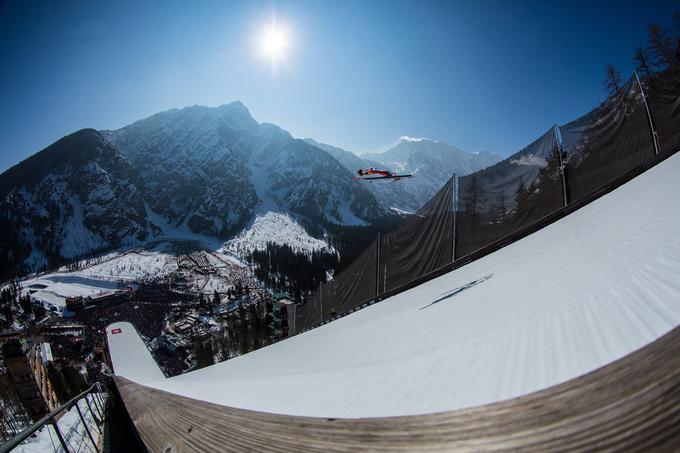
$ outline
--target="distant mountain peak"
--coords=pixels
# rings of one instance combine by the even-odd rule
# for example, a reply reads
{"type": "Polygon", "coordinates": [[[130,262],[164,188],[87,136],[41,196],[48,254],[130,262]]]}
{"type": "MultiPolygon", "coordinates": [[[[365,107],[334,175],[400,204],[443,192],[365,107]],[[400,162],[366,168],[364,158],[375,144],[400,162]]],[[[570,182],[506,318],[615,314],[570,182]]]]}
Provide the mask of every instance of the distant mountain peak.
{"type": "Polygon", "coordinates": [[[449,144],[423,137],[402,136],[396,144],[384,152],[368,153],[358,156],[348,151],[309,139],[304,139],[309,143],[329,153],[350,172],[355,173],[357,169],[375,166],[402,173],[414,174],[414,178],[395,184],[366,184],[366,188],[371,191],[382,204],[394,211],[415,212],[454,174],[461,176],[480,170],[501,160],[500,156],[484,151],[473,153],[463,151],[449,144]]]}
{"type": "Polygon", "coordinates": [[[400,143],[401,142],[421,142],[426,141],[431,142],[438,143],[438,141],[430,139],[426,137],[413,137],[405,135],[404,135],[399,138],[400,143]]]}
{"type": "Polygon", "coordinates": [[[223,104],[215,108],[219,111],[228,112],[232,114],[245,116],[252,119],[252,116],[248,108],[247,108],[241,101],[237,100],[227,104],[223,104]]]}

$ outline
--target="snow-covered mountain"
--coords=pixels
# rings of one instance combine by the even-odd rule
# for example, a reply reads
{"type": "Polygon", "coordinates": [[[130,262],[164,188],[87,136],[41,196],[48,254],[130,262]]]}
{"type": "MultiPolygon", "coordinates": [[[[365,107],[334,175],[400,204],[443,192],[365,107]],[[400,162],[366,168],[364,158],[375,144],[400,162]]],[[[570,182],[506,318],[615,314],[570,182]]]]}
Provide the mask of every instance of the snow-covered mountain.
{"type": "Polygon", "coordinates": [[[484,151],[476,153],[468,153],[446,143],[422,138],[401,137],[397,144],[383,153],[367,153],[360,157],[348,151],[308,139],[306,141],[322,149],[331,155],[347,169],[354,172],[359,168],[374,166],[388,169],[398,173],[413,174],[413,178],[398,181],[359,182],[372,191],[380,203],[391,208],[413,212],[418,209],[438,191],[453,174],[460,176],[469,174],[494,164],[501,160],[500,156],[484,151]]]}
{"type": "MultiPolygon", "coordinates": [[[[5,270],[24,263],[37,267],[103,249],[109,249],[164,237],[198,236],[226,240],[249,228],[263,229],[287,226],[310,235],[293,243],[320,246],[312,238],[322,238],[325,227],[331,225],[359,225],[371,223],[386,212],[370,191],[352,181],[350,172],[330,155],[272,124],[258,123],[240,101],[214,108],[196,106],[162,112],[114,131],[83,130],[68,136],[0,175],[0,252],[5,270]]],[[[283,241],[296,235],[281,234],[283,241]]]]}
{"type": "Polygon", "coordinates": [[[138,173],[120,153],[95,130],[86,129],[67,136],[0,175],[0,250],[4,271],[23,264],[36,266],[90,253],[95,250],[144,241],[159,230],[148,219],[138,173]]]}
{"type": "Polygon", "coordinates": [[[194,106],[162,112],[117,130],[98,131],[87,129],[71,134],[0,175],[0,263],[5,271],[26,265],[35,268],[104,250],[166,238],[192,238],[224,245],[225,249],[246,252],[266,245],[265,236],[305,252],[330,247],[324,235],[331,225],[367,225],[380,219],[392,208],[413,212],[423,205],[453,173],[467,174],[499,160],[489,153],[469,154],[438,141],[405,139],[384,153],[359,157],[340,148],[294,137],[274,124],[258,123],[240,101],[217,107],[194,106]],[[371,183],[351,180],[354,170],[369,166],[381,166],[414,174],[412,179],[371,183]]]}
{"type": "Polygon", "coordinates": [[[255,121],[242,103],[234,103],[214,108],[196,106],[160,113],[118,130],[102,132],[121,152],[139,172],[143,179],[150,207],[177,226],[186,225],[193,232],[225,238],[239,232],[257,213],[276,212],[290,212],[305,222],[316,225],[327,223],[344,224],[361,224],[372,221],[380,211],[374,197],[365,189],[352,184],[349,173],[330,156],[274,125],[255,121]]]}

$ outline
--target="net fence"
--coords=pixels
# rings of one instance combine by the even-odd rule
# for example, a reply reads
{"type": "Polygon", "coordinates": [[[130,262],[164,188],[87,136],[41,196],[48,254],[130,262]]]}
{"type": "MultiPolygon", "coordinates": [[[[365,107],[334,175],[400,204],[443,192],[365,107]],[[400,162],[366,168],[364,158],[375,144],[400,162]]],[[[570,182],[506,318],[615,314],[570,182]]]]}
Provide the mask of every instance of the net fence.
{"type": "Polygon", "coordinates": [[[680,150],[680,66],[676,66],[667,71],[646,78],[650,111],[653,113],[653,119],[656,129],[661,155],[666,156],[680,150]]]}
{"type": "Polygon", "coordinates": [[[563,215],[560,211],[578,201],[582,204],[596,198],[603,189],[610,189],[680,149],[680,66],[652,75],[641,80],[635,75],[594,110],[563,126],[554,126],[525,148],[493,166],[459,178],[453,177],[420,209],[396,229],[376,238],[360,256],[332,280],[320,286],[309,299],[296,309],[296,328],[299,332],[406,289],[465,258],[475,252],[484,253],[521,236],[523,231],[542,225],[541,220],[552,214],[563,215]]]}
{"type": "Polygon", "coordinates": [[[454,210],[453,199],[454,178],[451,178],[439,191],[439,192],[408,220],[397,228],[381,237],[379,256],[379,288],[381,293],[395,289],[421,276],[429,273],[451,262],[453,257],[453,214],[454,210]]]}
{"type": "Polygon", "coordinates": [[[592,111],[560,128],[567,164],[567,184],[569,192],[568,201],[575,201],[588,196],[619,177],[654,159],[655,151],[648,117],[640,87],[634,75],[618,92],[592,111]]]}
{"type": "Polygon", "coordinates": [[[541,217],[563,206],[563,199],[558,146],[555,130],[551,128],[538,139],[522,150],[494,165],[478,172],[460,178],[458,194],[458,230],[456,248],[458,256],[464,256],[524,227],[541,217]]]}

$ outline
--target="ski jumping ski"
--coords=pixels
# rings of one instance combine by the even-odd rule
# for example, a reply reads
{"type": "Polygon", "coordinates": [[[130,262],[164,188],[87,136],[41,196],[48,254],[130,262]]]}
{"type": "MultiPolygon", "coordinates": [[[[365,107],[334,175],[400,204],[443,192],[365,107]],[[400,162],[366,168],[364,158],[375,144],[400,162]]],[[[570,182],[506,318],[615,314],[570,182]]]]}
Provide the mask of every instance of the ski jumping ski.
{"type": "Polygon", "coordinates": [[[409,178],[413,176],[409,174],[407,175],[399,175],[392,172],[388,170],[381,170],[371,167],[367,169],[360,169],[357,171],[358,177],[353,177],[354,180],[383,180],[390,179],[394,181],[399,180],[403,178],[409,178]]]}

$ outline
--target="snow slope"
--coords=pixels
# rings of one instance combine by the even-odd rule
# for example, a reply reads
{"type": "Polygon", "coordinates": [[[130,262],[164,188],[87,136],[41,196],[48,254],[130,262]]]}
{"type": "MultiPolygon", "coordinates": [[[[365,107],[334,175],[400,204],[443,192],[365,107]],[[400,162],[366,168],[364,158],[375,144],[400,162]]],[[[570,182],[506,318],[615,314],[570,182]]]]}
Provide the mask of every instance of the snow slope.
{"type": "Polygon", "coordinates": [[[262,215],[258,215],[250,226],[246,227],[237,237],[228,241],[224,244],[223,249],[242,257],[255,250],[264,250],[268,242],[280,245],[288,245],[297,252],[308,253],[323,249],[331,249],[328,243],[322,240],[311,237],[291,216],[283,213],[270,211],[262,215]]]}
{"type": "Polygon", "coordinates": [[[275,413],[327,417],[368,417],[421,414],[470,407],[517,397],[578,377],[635,351],[680,325],[680,197],[680,154],[674,156],[611,193],[534,234],[455,271],[321,327],[235,359],[169,379],[160,379],[147,385],[181,395],[223,405],[275,413]]]}
{"type": "Polygon", "coordinates": [[[123,376],[142,384],[149,382],[156,381],[165,377],[137,332],[133,325],[128,322],[117,322],[109,325],[106,330],[108,344],[114,371],[116,375],[123,376]]]}
{"type": "Polygon", "coordinates": [[[245,269],[245,264],[227,251],[213,251],[203,243],[195,241],[162,241],[124,252],[114,252],[84,262],[97,261],[93,264],[86,264],[81,270],[69,271],[63,266],[58,272],[48,273],[22,280],[22,294],[30,294],[33,299],[62,310],[65,306],[65,298],[71,296],[91,296],[102,291],[119,288],[149,280],[175,276],[186,282],[190,291],[212,295],[215,290],[222,293],[232,287],[239,271],[245,269]],[[190,248],[182,252],[183,244],[188,244],[190,248]]]}

